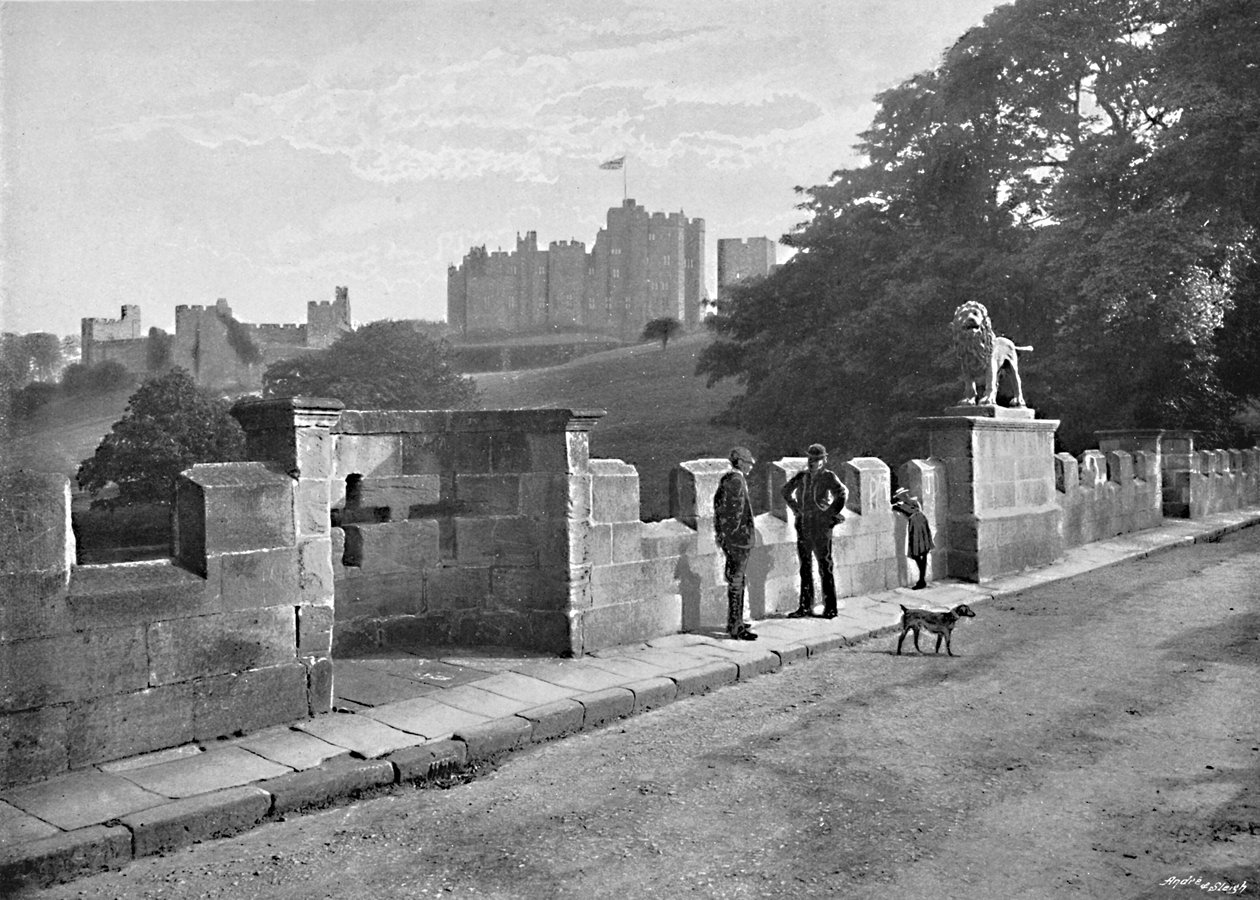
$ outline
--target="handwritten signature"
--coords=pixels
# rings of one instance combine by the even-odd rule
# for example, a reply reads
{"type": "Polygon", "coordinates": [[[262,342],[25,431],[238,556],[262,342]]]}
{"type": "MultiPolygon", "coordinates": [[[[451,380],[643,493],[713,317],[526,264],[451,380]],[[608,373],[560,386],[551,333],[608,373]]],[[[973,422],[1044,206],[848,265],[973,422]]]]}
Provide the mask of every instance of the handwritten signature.
{"type": "Polygon", "coordinates": [[[1246,891],[1248,884],[1247,880],[1236,884],[1225,881],[1214,881],[1200,877],[1189,877],[1180,878],[1173,876],[1160,882],[1160,886],[1197,888],[1201,891],[1236,895],[1240,895],[1246,891]]]}

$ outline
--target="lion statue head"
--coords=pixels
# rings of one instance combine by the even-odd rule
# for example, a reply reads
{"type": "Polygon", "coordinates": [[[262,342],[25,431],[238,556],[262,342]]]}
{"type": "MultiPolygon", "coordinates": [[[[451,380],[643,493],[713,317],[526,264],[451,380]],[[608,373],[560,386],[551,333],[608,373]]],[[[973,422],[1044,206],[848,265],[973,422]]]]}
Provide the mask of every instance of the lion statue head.
{"type": "Polygon", "coordinates": [[[959,306],[955,312],[951,327],[952,344],[963,373],[981,376],[987,375],[993,351],[994,332],[987,308],[979,302],[969,301],[959,306]]]}

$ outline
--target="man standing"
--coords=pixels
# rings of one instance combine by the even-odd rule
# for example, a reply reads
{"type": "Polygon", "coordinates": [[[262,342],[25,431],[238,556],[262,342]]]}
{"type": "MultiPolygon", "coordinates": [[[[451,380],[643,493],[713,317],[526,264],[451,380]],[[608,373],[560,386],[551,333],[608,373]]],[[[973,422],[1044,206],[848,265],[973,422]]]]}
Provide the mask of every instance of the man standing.
{"type": "Polygon", "coordinates": [[[800,602],[797,610],[788,614],[790,618],[813,616],[814,599],[813,559],[817,560],[824,599],[823,617],[835,618],[838,605],[834,580],[831,536],[833,527],[843,520],[843,510],[847,501],[847,488],[835,473],[825,467],[827,452],[823,445],[815,443],[808,447],[808,468],[792,477],[783,488],[782,496],[796,516],[797,548],[800,570],[800,602]]]}
{"type": "Polygon", "coordinates": [[[746,478],[755,463],[754,457],[747,448],[740,446],[732,449],[729,456],[732,467],[721,479],[714,497],[714,506],[716,541],[726,557],[725,575],[728,585],[728,606],[727,631],[732,638],[751,641],[758,637],[743,621],[746,567],[754,542],[755,531],[754,520],[746,478]]]}

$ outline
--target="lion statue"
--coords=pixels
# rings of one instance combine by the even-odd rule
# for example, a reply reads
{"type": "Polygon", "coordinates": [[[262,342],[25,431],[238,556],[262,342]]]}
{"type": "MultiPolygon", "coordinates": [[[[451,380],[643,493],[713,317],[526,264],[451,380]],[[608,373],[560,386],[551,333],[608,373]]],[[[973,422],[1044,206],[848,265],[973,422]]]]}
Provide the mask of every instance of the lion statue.
{"type": "Polygon", "coordinates": [[[961,367],[964,392],[960,405],[998,405],[999,378],[1002,382],[1002,397],[1010,407],[1025,407],[1018,367],[1018,352],[1032,352],[1032,346],[1017,346],[1008,338],[995,336],[987,308],[979,302],[969,301],[956,308],[951,328],[953,345],[961,367]],[[980,384],[986,387],[982,394],[979,388],[980,384]]]}

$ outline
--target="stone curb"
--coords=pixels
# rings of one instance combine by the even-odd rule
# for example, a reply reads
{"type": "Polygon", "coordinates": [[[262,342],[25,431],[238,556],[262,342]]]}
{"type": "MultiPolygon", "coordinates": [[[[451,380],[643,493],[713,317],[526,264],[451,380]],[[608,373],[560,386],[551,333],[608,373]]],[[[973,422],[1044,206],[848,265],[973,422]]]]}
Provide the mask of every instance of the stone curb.
{"type": "Polygon", "coordinates": [[[396,776],[394,764],[384,759],[364,760],[347,757],[339,757],[312,769],[292,773],[255,783],[257,787],[272,796],[271,815],[282,815],[306,807],[317,806],[341,797],[395,782],[396,776]]]}
{"type": "Polygon", "coordinates": [[[122,868],[133,860],[132,834],[128,829],[120,825],[96,825],[46,837],[0,849],[0,896],[16,895],[18,888],[50,884],[60,880],[67,880],[105,870],[122,868]]]}
{"type": "MultiPolygon", "coordinates": [[[[105,823],[0,848],[0,895],[125,866],[134,859],[245,830],[284,812],[339,800],[368,789],[394,783],[416,782],[465,771],[471,763],[663,706],[677,699],[698,695],[850,644],[896,633],[900,625],[890,624],[847,636],[836,634],[813,635],[764,652],[747,651],[724,658],[709,657],[695,667],[547,704],[463,729],[452,738],[400,749],[373,761],[337,756],[314,768],[247,785],[174,801],[105,823]]],[[[980,602],[1013,596],[1034,587],[1185,546],[1218,540],[1223,536],[1260,523],[1260,514],[1195,533],[1177,537],[1146,548],[1115,552],[1111,559],[1053,579],[1006,587],[965,586],[976,595],[969,602],[980,602]]]]}
{"type": "Polygon", "coordinates": [[[272,795],[257,787],[243,786],[179,800],[126,816],[119,820],[132,834],[132,852],[136,858],[176,849],[202,840],[229,835],[255,826],[268,814],[272,805],[272,795]]]}

